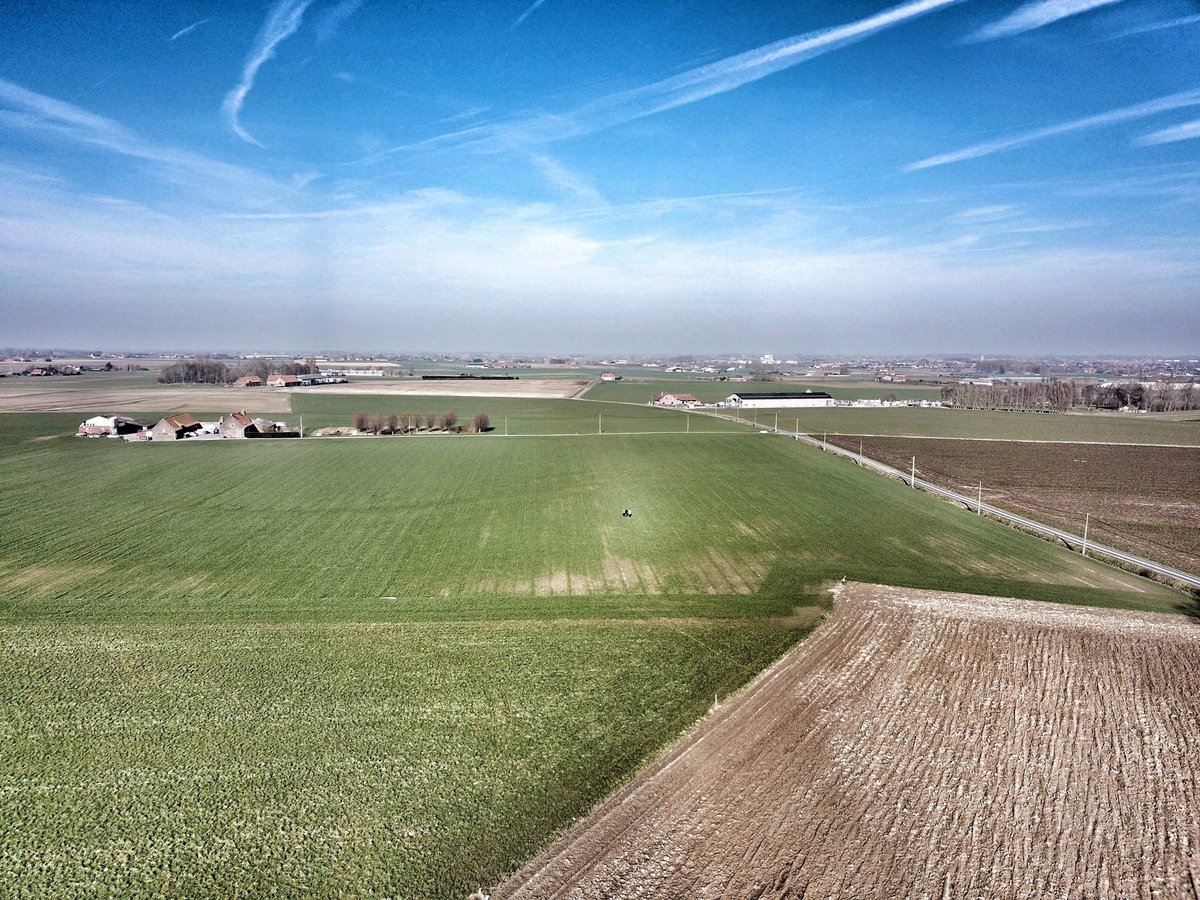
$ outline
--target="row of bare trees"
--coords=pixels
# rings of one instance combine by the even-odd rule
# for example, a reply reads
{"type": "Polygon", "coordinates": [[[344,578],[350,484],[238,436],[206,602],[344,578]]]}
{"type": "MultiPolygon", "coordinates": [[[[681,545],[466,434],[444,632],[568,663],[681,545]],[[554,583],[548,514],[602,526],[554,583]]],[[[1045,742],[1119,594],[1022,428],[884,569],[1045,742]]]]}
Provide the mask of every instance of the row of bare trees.
{"type": "Polygon", "coordinates": [[[491,430],[489,415],[484,412],[477,413],[469,422],[460,425],[456,411],[449,411],[438,415],[433,413],[417,414],[406,413],[383,416],[360,412],[355,415],[354,426],[360,433],[379,434],[408,434],[437,431],[459,433],[483,433],[491,430]]]}
{"type": "Polygon", "coordinates": [[[315,359],[311,357],[300,363],[292,362],[285,363],[265,358],[247,360],[239,366],[231,366],[224,362],[204,357],[177,361],[159,372],[158,382],[170,384],[226,384],[244,375],[257,376],[265,381],[272,374],[300,375],[317,373],[319,370],[315,359]]]}
{"type": "Polygon", "coordinates": [[[942,402],[959,408],[1065,412],[1079,406],[1113,410],[1127,408],[1159,412],[1185,411],[1200,409],[1200,387],[1193,383],[1148,385],[1138,382],[1104,385],[1067,380],[1050,379],[1036,382],[1002,382],[989,385],[973,384],[957,384],[943,385],[942,402]]]}
{"type": "Polygon", "coordinates": [[[1045,381],[1023,382],[1003,382],[989,385],[964,383],[942,385],[941,396],[943,403],[960,408],[975,409],[1002,409],[1065,412],[1084,402],[1080,385],[1073,381],[1062,381],[1053,379],[1045,381]]]}

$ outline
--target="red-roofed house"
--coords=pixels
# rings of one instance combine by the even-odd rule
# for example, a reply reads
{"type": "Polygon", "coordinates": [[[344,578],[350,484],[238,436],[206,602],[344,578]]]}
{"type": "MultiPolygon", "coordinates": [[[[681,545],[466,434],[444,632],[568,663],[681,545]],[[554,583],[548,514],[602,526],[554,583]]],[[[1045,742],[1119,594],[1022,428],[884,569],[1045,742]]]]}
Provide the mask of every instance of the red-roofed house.
{"type": "Polygon", "coordinates": [[[181,439],[202,429],[202,424],[189,413],[181,413],[171,416],[165,417],[158,422],[151,430],[154,440],[172,440],[181,439]]]}
{"type": "Polygon", "coordinates": [[[267,381],[267,385],[274,387],[297,387],[301,385],[300,379],[297,375],[277,374],[272,374],[267,381]]]}
{"type": "Polygon", "coordinates": [[[234,387],[258,387],[262,386],[264,382],[259,376],[250,375],[239,377],[233,384],[234,387]]]}
{"type": "Polygon", "coordinates": [[[232,414],[220,420],[218,428],[219,434],[225,438],[245,438],[248,432],[253,433],[259,430],[254,421],[243,410],[232,414]]]}

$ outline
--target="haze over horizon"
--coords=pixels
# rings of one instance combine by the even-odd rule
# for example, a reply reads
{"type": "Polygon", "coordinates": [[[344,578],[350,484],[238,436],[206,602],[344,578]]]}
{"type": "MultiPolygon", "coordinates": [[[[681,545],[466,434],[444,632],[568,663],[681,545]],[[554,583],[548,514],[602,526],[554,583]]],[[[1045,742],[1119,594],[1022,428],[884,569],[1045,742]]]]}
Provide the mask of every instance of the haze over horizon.
{"type": "Polygon", "coordinates": [[[572,352],[707,353],[730,347],[900,354],[953,346],[995,355],[1196,355],[1200,335],[1200,3],[1183,0],[948,0],[643,4],[589,5],[567,0],[455,5],[354,0],[281,0],[263,5],[188,1],[161,8],[128,3],[19,5],[4,10],[0,49],[0,344],[138,349],[526,347],[572,352]]]}

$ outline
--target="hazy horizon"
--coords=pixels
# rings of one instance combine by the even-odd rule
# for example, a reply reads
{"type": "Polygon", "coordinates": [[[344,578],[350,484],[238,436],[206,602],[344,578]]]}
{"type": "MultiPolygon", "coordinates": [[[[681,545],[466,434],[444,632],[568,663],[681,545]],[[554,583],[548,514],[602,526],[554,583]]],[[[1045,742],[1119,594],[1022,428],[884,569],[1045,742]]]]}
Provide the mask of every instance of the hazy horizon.
{"type": "Polygon", "coordinates": [[[360,0],[278,0],[265,6],[190,0],[163,8],[30,4],[7,9],[0,92],[0,340],[13,347],[398,347],[508,346],[546,352],[713,354],[721,347],[824,347],[849,355],[934,355],[924,347],[973,347],[972,356],[1188,356],[1200,347],[1200,15],[1189,0],[912,0],[757,4],[747,9],[708,3],[599,7],[552,0],[433,7],[360,0]]]}

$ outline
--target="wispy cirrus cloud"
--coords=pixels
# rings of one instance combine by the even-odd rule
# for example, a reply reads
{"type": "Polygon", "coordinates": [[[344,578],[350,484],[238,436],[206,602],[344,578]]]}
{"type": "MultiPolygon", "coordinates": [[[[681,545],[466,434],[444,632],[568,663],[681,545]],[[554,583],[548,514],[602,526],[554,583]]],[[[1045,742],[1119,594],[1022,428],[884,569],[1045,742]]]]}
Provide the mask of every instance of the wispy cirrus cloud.
{"type": "Polygon", "coordinates": [[[280,186],[262,175],[194,153],[156,143],[110,119],[97,115],[72,104],[31,91],[15,83],[0,79],[0,125],[99,149],[156,164],[157,172],[163,178],[178,183],[210,186],[215,182],[228,187],[236,194],[261,196],[280,193],[280,186]]]}
{"type": "Polygon", "coordinates": [[[167,41],[172,42],[194,31],[208,22],[212,21],[212,17],[208,17],[195,22],[174,33],[167,41]]]}
{"type": "Polygon", "coordinates": [[[1134,144],[1141,146],[1149,146],[1195,139],[1200,139],[1200,119],[1196,119],[1152,132],[1135,139],[1134,144]]]}
{"type": "Polygon", "coordinates": [[[514,30],[524,23],[526,19],[542,5],[547,1],[545,0],[534,0],[534,2],[528,7],[523,12],[512,24],[511,29],[514,30]]]}
{"type": "Polygon", "coordinates": [[[839,26],[794,36],[643,86],[602,97],[565,114],[545,114],[463,129],[412,144],[398,146],[360,161],[368,161],[396,152],[458,146],[491,152],[520,148],[581,136],[725,93],[924,15],[960,3],[965,0],[912,0],[874,15],[839,26]]]}
{"type": "Polygon", "coordinates": [[[226,96],[222,105],[222,110],[230,127],[243,141],[260,147],[264,146],[240,125],[240,112],[247,96],[253,87],[259,70],[274,55],[276,47],[299,29],[306,11],[314,0],[281,0],[272,9],[260,29],[250,53],[244,63],[241,80],[226,96]]]}
{"type": "Polygon", "coordinates": [[[356,13],[363,6],[364,0],[342,0],[322,12],[317,19],[314,28],[318,42],[323,43],[333,38],[339,31],[343,23],[356,13]]]}
{"type": "Polygon", "coordinates": [[[605,199],[589,179],[546,154],[532,154],[531,159],[541,176],[551,185],[569,196],[596,206],[606,206],[605,199]]]}
{"type": "Polygon", "coordinates": [[[1200,105],[1200,89],[1193,89],[1141,103],[1047,127],[1032,130],[1008,137],[977,144],[951,152],[932,156],[905,166],[905,171],[917,171],[978,158],[1028,145],[1044,139],[1070,133],[1092,129],[1143,118],[1177,109],[1200,105]]]}
{"type": "Polygon", "coordinates": [[[1192,25],[1200,25],[1200,15],[1192,15],[1161,22],[1156,22],[1125,30],[1110,36],[1109,40],[1119,39],[1164,30],[1192,25]]]}
{"type": "Polygon", "coordinates": [[[1035,0],[1026,4],[1004,18],[983,27],[967,37],[966,41],[970,43],[987,41],[1011,36],[1040,28],[1064,19],[1106,6],[1121,2],[1123,0],[1035,0]]]}

